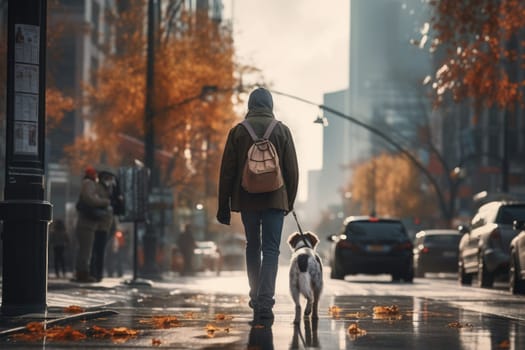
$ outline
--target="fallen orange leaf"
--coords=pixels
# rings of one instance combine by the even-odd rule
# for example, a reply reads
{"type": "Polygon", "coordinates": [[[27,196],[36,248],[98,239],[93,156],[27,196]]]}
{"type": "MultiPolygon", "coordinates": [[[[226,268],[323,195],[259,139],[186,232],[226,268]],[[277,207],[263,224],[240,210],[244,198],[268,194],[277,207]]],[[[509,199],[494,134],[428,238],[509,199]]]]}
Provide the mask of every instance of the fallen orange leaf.
{"type": "Polygon", "coordinates": [[[458,321],[453,322],[449,323],[448,324],[447,326],[450,328],[461,328],[468,327],[472,327],[474,326],[470,323],[462,323],[458,321]]]}
{"type": "Polygon", "coordinates": [[[351,323],[347,330],[351,339],[354,340],[358,338],[367,334],[366,330],[359,328],[358,324],[356,323],[351,323]]]}
{"type": "Polygon", "coordinates": [[[29,333],[15,334],[10,337],[17,340],[30,341],[40,341],[45,337],[50,340],[81,340],[87,337],[84,333],[74,329],[70,326],[60,327],[62,326],[57,326],[44,330],[44,324],[39,322],[31,322],[26,325],[26,329],[30,332],[29,333]]]}
{"type": "Polygon", "coordinates": [[[112,329],[112,336],[116,337],[121,336],[136,336],[139,332],[135,330],[124,327],[117,327],[112,329]]]}
{"type": "Polygon", "coordinates": [[[399,308],[397,305],[394,305],[390,306],[377,306],[373,307],[373,310],[374,314],[380,314],[397,315],[399,312],[399,308]]]}
{"type": "Polygon", "coordinates": [[[43,332],[44,330],[44,324],[40,322],[28,322],[30,323],[26,324],[26,329],[27,329],[31,332],[43,332]]]}
{"type": "Polygon", "coordinates": [[[160,346],[162,342],[161,341],[160,339],[153,338],[152,341],[152,346],[160,346]]]}
{"type": "Polygon", "coordinates": [[[112,335],[111,331],[105,328],[95,325],[91,327],[91,330],[93,334],[93,337],[98,338],[102,337],[111,336],[112,335]]]}
{"type": "Polygon", "coordinates": [[[215,332],[217,331],[217,328],[214,326],[210,324],[209,323],[206,327],[207,332],[207,336],[211,338],[215,336],[215,332]]]}
{"type": "Polygon", "coordinates": [[[335,318],[338,318],[340,314],[341,310],[342,309],[336,306],[331,306],[328,311],[329,315],[330,315],[335,318]]]}
{"type": "Polygon", "coordinates": [[[81,313],[85,311],[85,309],[79,306],[75,305],[71,305],[65,308],[64,307],[64,312],[69,313],[81,313]]]}
{"type": "Polygon", "coordinates": [[[80,340],[88,338],[83,332],[73,329],[70,325],[63,327],[54,327],[46,331],[46,338],[50,340],[80,340]]]}
{"type": "Polygon", "coordinates": [[[228,320],[232,320],[233,318],[233,316],[227,315],[220,313],[215,315],[215,320],[220,321],[228,320]]]}
{"type": "Polygon", "coordinates": [[[180,322],[176,316],[153,316],[152,320],[156,328],[160,328],[165,329],[180,326],[180,322]]]}

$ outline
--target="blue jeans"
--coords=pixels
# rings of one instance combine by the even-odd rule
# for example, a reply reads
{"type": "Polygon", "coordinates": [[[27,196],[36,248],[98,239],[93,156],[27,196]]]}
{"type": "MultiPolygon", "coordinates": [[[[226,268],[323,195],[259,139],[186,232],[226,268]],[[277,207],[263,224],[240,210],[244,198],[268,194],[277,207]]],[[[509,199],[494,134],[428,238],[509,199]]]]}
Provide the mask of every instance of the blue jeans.
{"type": "Polygon", "coordinates": [[[241,217],[245,230],[247,243],[246,248],[246,263],[250,289],[249,295],[252,302],[260,309],[271,309],[274,304],[275,287],[278,267],[279,250],[284,219],[285,212],[283,210],[271,209],[256,211],[245,211],[241,212],[241,217]]]}

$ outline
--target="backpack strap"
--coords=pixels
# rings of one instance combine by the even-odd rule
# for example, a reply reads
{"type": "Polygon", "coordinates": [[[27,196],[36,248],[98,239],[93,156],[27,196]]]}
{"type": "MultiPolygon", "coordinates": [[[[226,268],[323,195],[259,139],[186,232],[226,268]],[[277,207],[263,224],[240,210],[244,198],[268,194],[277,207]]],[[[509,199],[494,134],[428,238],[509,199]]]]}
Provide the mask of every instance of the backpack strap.
{"type": "Polygon", "coordinates": [[[280,122],[279,121],[273,118],[270,124],[266,130],[262,138],[259,138],[256,134],[253,128],[250,124],[247,119],[246,119],[241,122],[241,123],[247,130],[251,137],[254,142],[255,142],[261,139],[268,139],[276,125],[280,122]]]}
{"type": "Polygon", "coordinates": [[[259,138],[255,133],[254,129],[253,128],[247,120],[247,119],[240,123],[244,126],[250,135],[253,141],[256,142],[259,138]]]}
{"type": "Polygon", "coordinates": [[[268,127],[264,135],[263,134],[263,139],[269,139],[270,136],[273,131],[273,130],[279,121],[275,119],[274,118],[268,127]]]}

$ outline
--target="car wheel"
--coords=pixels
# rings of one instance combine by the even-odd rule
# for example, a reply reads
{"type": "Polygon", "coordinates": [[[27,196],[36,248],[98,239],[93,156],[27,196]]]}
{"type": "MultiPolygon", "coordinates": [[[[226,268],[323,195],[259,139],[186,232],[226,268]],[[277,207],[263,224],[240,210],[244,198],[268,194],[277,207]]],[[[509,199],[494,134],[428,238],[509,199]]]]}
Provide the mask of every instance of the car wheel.
{"type": "Polygon", "coordinates": [[[407,273],[403,276],[403,280],[406,282],[411,283],[413,282],[414,275],[414,272],[411,268],[410,270],[406,272],[407,273]]]}
{"type": "Polygon", "coordinates": [[[465,270],[462,262],[461,261],[458,265],[458,278],[461,285],[471,285],[472,281],[472,275],[468,274],[465,273],[465,270]]]}
{"type": "Polygon", "coordinates": [[[332,266],[330,274],[330,278],[333,279],[343,280],[345,276],[343,272],[338,268],[336,263],[334,262],[332,266]]]}
{"type": "Polygon", "coordinates": [[[485,263],[483,258],[479,256],[478,263],[478,286],[484,288],[489,288],[493,286],[494,279],[494,275],[488,271],[485,263]]]}
{"type": "Polygon", "coordinates": [[[517,258],[514,251],[511,254],[509,272],[509,289],[512,294],[525,294],[525,281],[521,279],[519,271],[520,269],[517,262],[517,258]]]}

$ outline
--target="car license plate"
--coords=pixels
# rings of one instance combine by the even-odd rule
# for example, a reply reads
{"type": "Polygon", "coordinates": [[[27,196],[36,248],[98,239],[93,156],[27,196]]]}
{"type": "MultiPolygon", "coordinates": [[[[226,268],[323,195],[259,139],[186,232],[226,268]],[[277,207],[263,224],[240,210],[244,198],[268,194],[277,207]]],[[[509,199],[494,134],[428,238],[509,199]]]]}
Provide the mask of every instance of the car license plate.
{"type": "Polygon", "coordinates": [[[367,248],[368,251],[371,252],[383,252],[385,249],[386,248],[382,245],[368,245],[367,248]]]}
{"type": "Polygon", "coordinates": [[[456,256],[456,253],[453,251],[445,251],[444,253],[443,251],[443,256],[446,257],[452,257],[456,256]]]}

